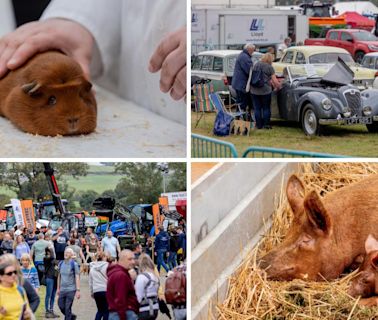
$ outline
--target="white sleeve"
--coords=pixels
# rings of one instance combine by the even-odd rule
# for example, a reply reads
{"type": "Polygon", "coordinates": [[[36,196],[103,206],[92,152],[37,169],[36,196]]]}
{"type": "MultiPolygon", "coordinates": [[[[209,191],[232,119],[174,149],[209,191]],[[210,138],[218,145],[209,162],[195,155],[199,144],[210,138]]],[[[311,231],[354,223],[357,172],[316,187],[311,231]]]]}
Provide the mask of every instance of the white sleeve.
{"type": "Polygon", "coordinates": [[[60,0],[53,0],[42,15],[42,20],[50,18],[62,18],[76,21],[90,31],[94,38],[96,43],[91,66],[93,75],[97,76],[101,73],[106,72],[119,59],[121,45],[121,26],[122,0],[113,0],[109,1],[99,0],[78,0],[74,1],[60,0]]]}

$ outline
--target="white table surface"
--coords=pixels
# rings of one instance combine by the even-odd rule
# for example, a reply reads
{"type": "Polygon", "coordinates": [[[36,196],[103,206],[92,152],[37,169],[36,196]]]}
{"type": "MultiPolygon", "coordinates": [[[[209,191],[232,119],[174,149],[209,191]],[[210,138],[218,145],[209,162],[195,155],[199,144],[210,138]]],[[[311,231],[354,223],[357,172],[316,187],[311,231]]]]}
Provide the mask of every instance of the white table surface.
{"type": "Polygon", "coordinates": [[[84,136],[60,137],[46,137],[27,134],[14,127],[7,119],[0,117],[0,157],[5,158],[182,158],[186,156],[186,127],[178,123],[166,119],[129,101],[123,100],[102,88],[96,87],[96,96],[98,104],[98,117],[97,128],[94,133],[84,136]]]}

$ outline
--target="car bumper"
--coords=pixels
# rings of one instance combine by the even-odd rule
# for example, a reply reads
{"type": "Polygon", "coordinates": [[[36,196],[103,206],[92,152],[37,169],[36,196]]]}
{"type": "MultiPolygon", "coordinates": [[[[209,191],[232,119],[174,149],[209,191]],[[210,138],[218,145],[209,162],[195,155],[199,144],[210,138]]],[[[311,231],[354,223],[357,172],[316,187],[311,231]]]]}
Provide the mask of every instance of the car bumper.
{"type": "Polygon", "coordinates": [[[370,117],[354,117],[350,118],[334,119],[321,119],[319,120],[319,124],[324,125],[344,125],[363,124],[370,124],[373,122],[378,122],[378,116],[374,116],[370,117]]]}

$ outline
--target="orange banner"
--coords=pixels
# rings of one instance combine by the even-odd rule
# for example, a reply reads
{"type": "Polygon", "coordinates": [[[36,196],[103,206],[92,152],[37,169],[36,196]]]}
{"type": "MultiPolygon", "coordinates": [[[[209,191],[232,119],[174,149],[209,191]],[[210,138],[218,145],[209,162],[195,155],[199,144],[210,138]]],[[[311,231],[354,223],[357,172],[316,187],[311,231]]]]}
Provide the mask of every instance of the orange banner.
{"type": "Polygon", "coordinates": [[[0,210],[0,220],[4,221],[5,223],[7,216],[7,211],[5,210],[0,210]]]}
{"type": "Polygon", "coordinates": [[[166,196],[161,196],[163,197],[159,197],[159,204],[164,207],[164,208],[167,212],[169,209],[169,204],[168,197],[166,196]]]}
{"type": "Polygon", "coordinates": [[[29,230],[34,230],[35,232],[35,218],[34,214],[33,201],[31,200],[21,200],[21,204],[23,217],[25,225],[25,227],[29,230]]]}

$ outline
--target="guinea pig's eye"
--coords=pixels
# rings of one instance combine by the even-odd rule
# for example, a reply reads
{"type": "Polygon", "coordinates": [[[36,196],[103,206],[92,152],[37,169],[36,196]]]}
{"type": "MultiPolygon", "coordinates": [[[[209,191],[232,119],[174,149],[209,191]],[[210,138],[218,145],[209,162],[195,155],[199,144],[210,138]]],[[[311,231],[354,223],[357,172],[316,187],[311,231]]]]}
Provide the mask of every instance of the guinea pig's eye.
{"type": "Polygon", "coordinates": [[[52,105],[51,106],[56,104],[57,100],[55,96],[50,96],[48,100],[48,105],[52,105]]]}

